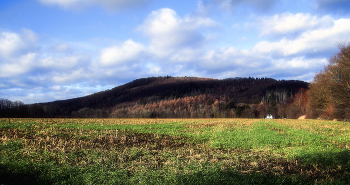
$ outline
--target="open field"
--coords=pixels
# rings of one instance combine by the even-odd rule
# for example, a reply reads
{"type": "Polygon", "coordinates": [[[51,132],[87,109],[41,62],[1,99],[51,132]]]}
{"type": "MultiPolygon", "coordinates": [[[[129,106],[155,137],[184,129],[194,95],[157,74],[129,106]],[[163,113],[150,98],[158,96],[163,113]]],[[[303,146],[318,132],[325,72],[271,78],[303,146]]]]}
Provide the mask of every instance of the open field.
{"type": "Polygon", "coordinates": [[[345,122],[339,122],[315,120],[272,120],[247,119],[10,119],[0,119],[0,184],[98,184],[211,184],[215,183],[230,184],[349,184],[350,168],[350,124],[345,122]]]}

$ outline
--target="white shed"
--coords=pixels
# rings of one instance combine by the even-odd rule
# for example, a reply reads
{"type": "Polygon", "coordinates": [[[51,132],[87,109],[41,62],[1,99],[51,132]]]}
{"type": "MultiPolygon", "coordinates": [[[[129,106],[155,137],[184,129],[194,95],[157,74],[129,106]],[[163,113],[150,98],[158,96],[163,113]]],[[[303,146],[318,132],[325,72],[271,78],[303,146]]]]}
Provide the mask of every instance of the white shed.
{"type": "Polygon", "coordinates": [[[266,119],[273,119],[273,118],[272,114],[267,114],[266,119]]]}

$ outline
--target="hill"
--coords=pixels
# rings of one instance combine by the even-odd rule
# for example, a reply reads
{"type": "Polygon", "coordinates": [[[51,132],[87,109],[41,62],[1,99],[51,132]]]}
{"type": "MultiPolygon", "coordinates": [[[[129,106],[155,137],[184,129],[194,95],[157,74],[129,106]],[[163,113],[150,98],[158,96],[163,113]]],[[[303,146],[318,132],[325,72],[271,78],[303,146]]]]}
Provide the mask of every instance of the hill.
{"type": "MultiPolygon", "coordinates": [[[[9,109],[2,109],[0,115],[3,117],[243,117],[260,117],[269,112],[277,115],[279,106],[291,103],[294,95],[298,93],[299,89],[308,87],[308,83],[301,81],[290,80],[290,81],[267,78],[233,78],[220,80],[216,79],[192,77],[151,77],[138,79],[111,89],[86,96],[72,99],[37,104],[14,106],[9,109]],[[267,110],[258,110],[259,106],[267,110]]],[[[281,117],[286,115],[278,115],[281,117]]]]}

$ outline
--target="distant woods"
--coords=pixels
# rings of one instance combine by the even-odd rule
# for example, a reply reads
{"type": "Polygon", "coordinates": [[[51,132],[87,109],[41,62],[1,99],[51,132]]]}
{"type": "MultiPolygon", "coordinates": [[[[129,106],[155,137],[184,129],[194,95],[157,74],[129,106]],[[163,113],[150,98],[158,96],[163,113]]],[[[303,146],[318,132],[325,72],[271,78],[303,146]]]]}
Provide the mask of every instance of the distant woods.
{"type": "Polygon", "coordinates": [[[271,113],[276,118],[295,118],[306,113],[304,106],[305,102],[305,94],[308,87],[308,83],[300,81],[279,81],[269,78],[233,78],[221,80],[205,78],[187,77],[154,77],[138,79],[126,84],[104,91],[84,97],[45,103],[26,105],[22,103],[18,103],[14,105],[8,100],[2,100],[6,102],[1,108],[0,117],[31,117],[40,118],[44,117],[59,118],[75,117],[76,118],[100,118],[104,117],[121,118],[226,118],[262,118],[271,113]]]}
{"type": "Polygon", "coordinates": [[[16,117],[21,115],[22,110],[25,106],[25,104],[23,102],[19,101],[15,101],[13,102],[7,99],[0,99],[0,116],[3,117],[16,117]]]}
{"type": "Polygon", "coordinates": [[[43,110],[43,106],[39,104],[35,104],[27,105],[20,101],[15,101],[13,102],[7,99],[0,99],[0,117],[13,118],[40,118],[45,117],[45,111],[43,110]]]}

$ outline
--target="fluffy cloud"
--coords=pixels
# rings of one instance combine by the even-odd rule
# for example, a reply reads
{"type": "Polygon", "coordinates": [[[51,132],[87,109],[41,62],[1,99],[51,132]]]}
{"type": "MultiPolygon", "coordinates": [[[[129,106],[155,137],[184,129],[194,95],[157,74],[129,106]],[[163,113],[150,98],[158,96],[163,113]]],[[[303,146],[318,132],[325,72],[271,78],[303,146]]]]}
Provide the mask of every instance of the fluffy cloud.
{"type": "Polygon", "coordinates": [[[31,103],[46,102],[54,100],[61,100],[79,97],[85,96],[89,94],[95,93],[100,91],[108,89],[113,88],[113,86],[92,86],[88,84],[84,83],[76,83],[72,85],[66,85],[62,86],[56,85],[45,87],[33,87],[29,88],[24,86],[20,88],[12,88],[0,89],[0,97],[7,99],[10,99],[15,101],[18,100],[27,103],[31,103]]]}
{"type": "Polygon", "coordinates": [[[215,27],[219,25],[218,23],[209,18],[191,16],[187,16],[181,19],[174,10],[165,8],[158,10],[152,12],[146,19],[142,25],[138,27],[138,30],[145,34],[149,38],[150,42],[150,50],[160,57],[168,56],[169,55],[176,50],[187,47],[194,47],[199,44],[205,41],[205,37],[200,31],[200,27],[215,27]]]}
{"type": "Polygon", "coordinates": [[[52,52],[63,53],[71,53],[72,51],[72,50],[69,45],[68,45],[64,43],[59,43],[52,45],[50,48],[50,49],[52,52]]]}
{"type": "Polygon", "coordinates": [[[327,61],[328,60],[324,58],[322,59],[308,59],[303,56],[299,57],[297,57],[290,59],[286,58],[282,58],[278,60],[274,60],[273,63],[274,67],[278,69],[288,69],[286,68],[295,69],[310,69],[321,66],[326,65],[327,61]]]}
{"type": "Polygon", "coordinates": [[[192,48],[190,48],[186,47],[188,48],[183,48],[178,50],[172,54],[169,58],[170,61],[177,62],[194,62],[198,61],[198,57],[199,59],[202,54],[204,54],[201,52],[203,52],[202,48],[196,48],[198,49],[192,48]]]}
{"type": "Polygon", "coordinates": [[[0,77],[4,86],[11,88],[30,87],[35,84],[48,86],[46,85],[52,82],[63,82],[63,80],[56,80],[54,73],[59,73],[63,71],[67,73],[75,73],[81,69],[87,62],[91,61],[87,54],[72,54],[66,50],[70,47],[66,44],[55,44],[51,46],[45,46],[40,43],[39,36],[31,30],[23,28],[20,33],[8,32],[4,32],[0,33],[0,77]]]}
{"type": "Polygon", "coordinates": [[[45,69],[55,69],[55,71],[64,71],[72,69],[77,66],[82,66],[90,60],[87,56],[83,55],[75,55],[71,56],[67,56],[57,57],[50,56],[40,59],[38,59],[38,62],[39,66],[45,69]]]}
{"type": "Polygon", "coordinates": [[[65,9],[80,9],[85,7],[94,6],[96,5],[101,6],[111,11],[118,11],[127,8],[135,7],[140,6],[146,3],[148,1],[144,0],[38,0],[42,3],[48,5],[56,5],[65,9]]]}
{"type": "Polygon", "coordinates": [[[72,83],[78,83],[80,79],[85,79],[90,76],[88,72],[81,68],[80,69],[71,71],[69,72],[58,73],[54,72],[54,76],[52,77],[52,81],[56,84],[63,84],[67,83],[67,82],[71,84],[72,83]]]}
{"type": "Polygon", "coordinates": [[[17,75],[22,75],[31,70],[36,63],[37,54],[34,52],[37,50],[38,46],[37,42],[39,38],[34,32],[28,29],[23,28],[21,32],[22,33],[4,32],[1,33],[0,42],[0,77],[7,78],[13,77],[17,75]]]}
{"type": "Polygon", "coordinates": [[[28,29],[23,28],[21,34],[19,34],[11,32],[2,32],[0,36],[0,57],[7,58],[9,58],[15,55],[22,54],[31,51],[35,50],[37,46],[37,42],[39,38],[34,32],[28,29]]]}
{"type": "Polygon", "coordinates": [[[305,54],[320,53],[330,51],[334,51],[336,43],[342,41],[348,36],[348,32],[350,29],[350,19],[340,19],[335,21],[333,27],[328,27],[305,31],[299,36],[295,39],[290,39],[284,38],[277,42],[263,41],[256,44],[253,50],[259,53],[263,53],[268,55],[281,56],[302,55],[300,54],[307,55],[305,54]]]}
{"type": "Polygon", "coordinates": [[[22,75],[31,70],[35,63],[36,54],[34,53],[28,53],[28,54],[21,56],[16,59],[16,61],[6,62],[1,62],[0,65],[0,77],[13,77],[18,75],[22,75]]]}
{"type": "Polygon", "coordinates": [[[294,57],[272,57],[250,50],[239,50],[231,47],[218,50],[212,51],[206,55],[199,67],[198,71],[204,71],[204,75],[208,77],[220,78],[239,77],[245,77],[249,76],[258,77],[270,77],[280,79],[288,79],[311,80],[316,72],[322,67],[327,64],[327,58],[308,58],[303,55],[302,54],[294,57]]]}
{"type": "Polygon", "coordinates": [[[307,30],[324,29],[331,28],[334,24],[334,19],[329,16],[324,16],[320,18],[316,16],[311,16],[309,13],[307,14],[300,13],[294,14],[288,12],[281,14],[277,14],[271,17],[266,17],[259,20],[262,24],[262,29],[260,35],[281,35],[299,33],[307,30]]]}
{"type": "MultiPolygon", "coordinates": [[[[335,20],[331,17],[327,16],[319,18],[305,14],[291,14],[286,14],[270,17],[273,21],[269,24],[271,27],[270,32],[265,34],[279,34],[283,37],[276,41],[264,40],[256,43],[252,49],[244,50],[231,47],[224,47],[220,49],[214,49],[204,52],[197,65],[197,71],[204,71],[205,76],[209,76],[219,78],[224,78],[238,76],[247,76],[268,77],[288,79],[292,79],[311,80],[314,74],[320,70],[323,66],[327,64],[328,59],[338,51],[336,44],[338,42],[344,41],[348,36],[350,28],[350,19],[341,19],[335,20]],[[300,25],[296,24],[287,25],[279,24],[280,21],[289,19],[293,21],[303,19],[307,20],[300,21],[300,25]],[[296,37],[285,37],[292,33],[296,37]],[[305,24],[309,21],[310,25],[305,24]],[[275,25],[280,27],[273,27],[275,25]]],[[[270,21],[266,18],[266,22],[270,21]]]]}
{"type": "Polygon", "coordinates": [[[100,63],[105,66],[118,65],[125,64],[123,63],[129,62],[133,62],[138,60],[142,60],[142,54],[145,50],[145,46],[139,43],[135,43],[135,42],[131,40],[127,40],[120,46],[114,46],[106,48],[104,48],[101,52],[100,59],[100,63]]]}
{"type": "Polygon", "coordinates": [[[239,68],[248,67],[260,67],[261,63],[263,63],[264,59],[264,57],[259,55],[258,53],[253,53],[252,51],[244,50],[240,50],[233,47],[229,47],[227,48],[225,47],[218,50],[212,50],[206,53],[201,59],[203,61],[200,65],[203,69],[212,70],[231,70],[235,68],[241,67],[239,68]]]}

